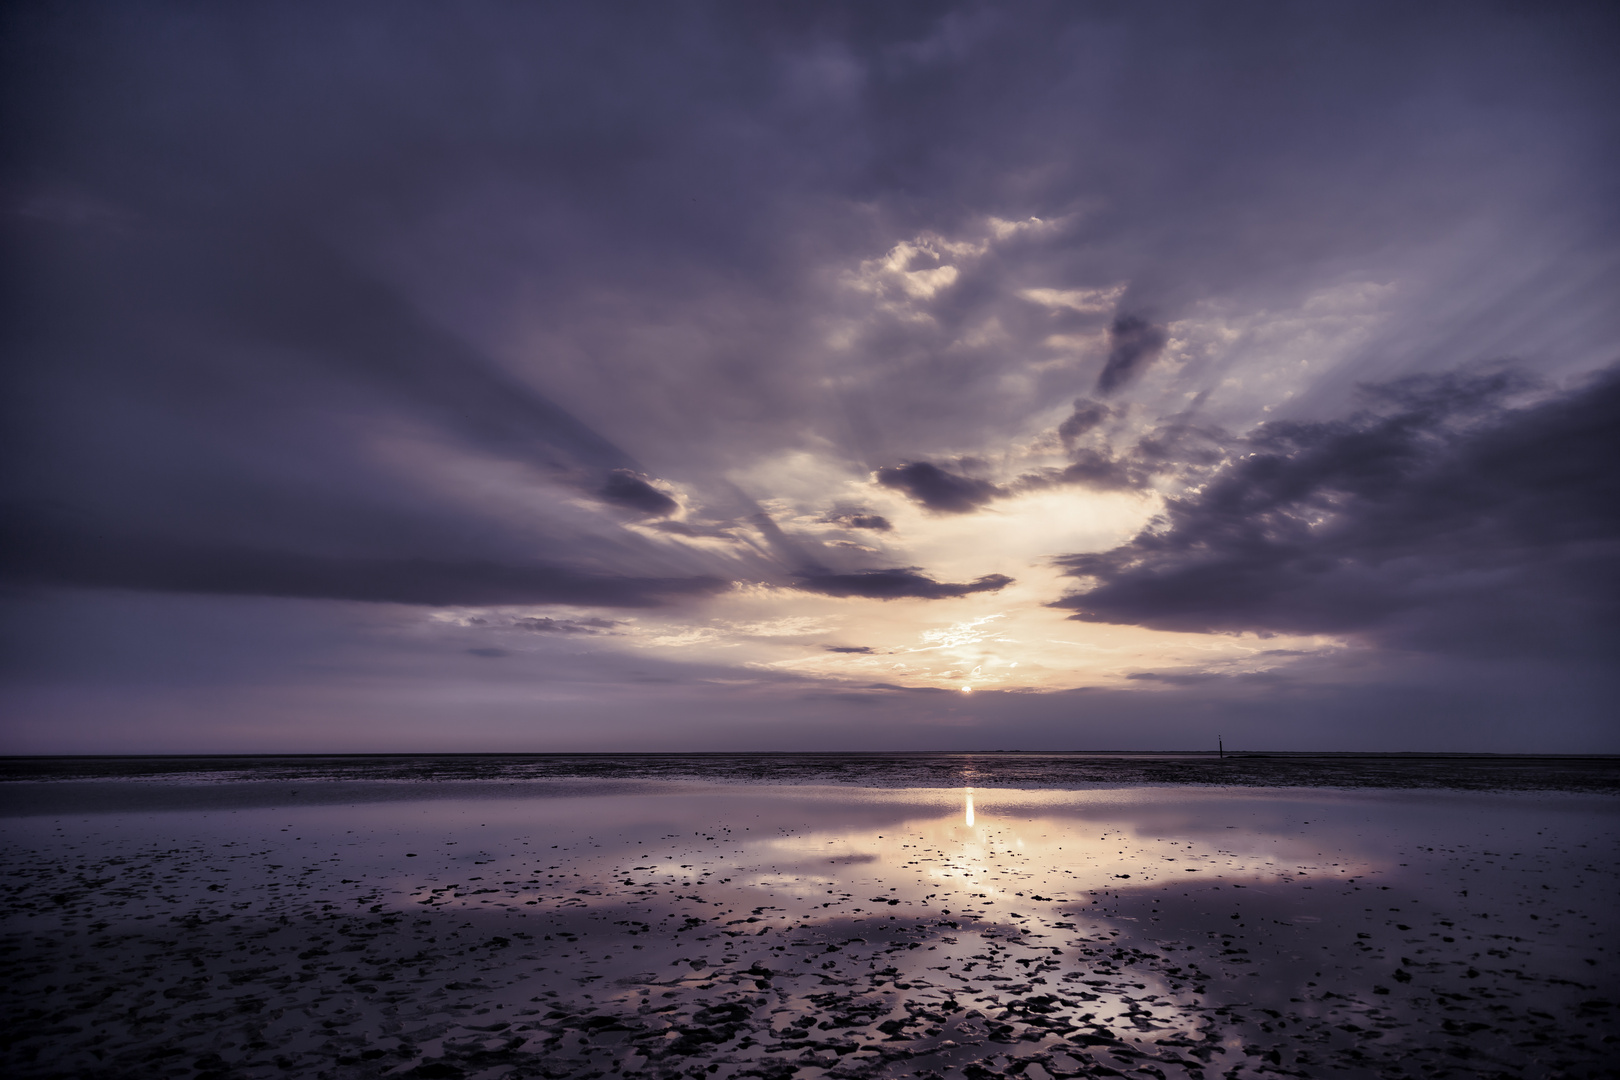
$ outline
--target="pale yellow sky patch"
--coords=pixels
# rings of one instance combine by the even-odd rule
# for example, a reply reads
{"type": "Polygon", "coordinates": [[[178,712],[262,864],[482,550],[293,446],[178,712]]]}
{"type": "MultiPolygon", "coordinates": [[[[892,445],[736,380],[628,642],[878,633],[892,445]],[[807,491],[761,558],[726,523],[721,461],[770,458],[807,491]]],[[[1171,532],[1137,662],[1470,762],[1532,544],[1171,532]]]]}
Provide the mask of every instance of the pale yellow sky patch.
{"type": "Polygon", "coordinates": [[[734,477],[743,487],[778,493],[765,506],[785,530],[827,539],[851,534],[823,517],[838,504],[884,515],[895,527],[889,532],[861,531],[859,539],[878,552],[865,560],[867,569],[913,566],[940,582],[970,582],[989,574],[1006,574],[1015,580],[1001,590],[942,600],[834,598],[768,585],[734,591],[710,602],[704,634],[673,631],[642,639],[699,656],[724,647],[727,661],[843,681],[876,681],[908,686],[1044,689],[1119,683],[1132,673],[1160,669],[1211,671],[1259,670],[1287,660],[1259,655],[1278,647],[1314,653],[1331,642],[1174,633],[1069,621],[1068,612],[1046,606],[1077,587],[1053,562],[1055,555],[1112,549],[1133,537],[1163,504],[1155,493],[1090,491],[1070,486],[1036,490],[997,500],[970,514],[934,514],[831,457],[797,451],[757,463],[734,477]],[[745,628],[769,623],[804,630],[804,636],[751,634],[745,628]],[[870,650],[866,652],[829,652],[827,646],[870,650]]]}
{"type": "MultiPolygon", "coordinates": [[[[804,545],[804,570],[822,561],[835,573],[910,567],[940,583],[967,583],[995,573],[1014,579],[1001,590],[936,600],[833,598],[777,584],[749,583],[691,606],[639,613],[611,635],[578,638],[593,649],[654,649],[670,658],[838,681],[959,688],[1048,690],[1125,683],[1131,674],[1153,671],[1228,673],[1265,670],[1292,661],[1278,650],[1310,654],[1337,647],[1333,640],[1192,634],[1078,622],[1049,605],[1080,585],[1053,562],[1060,555],[1109,550],[1132,539],[1163,506],[1154,491],[1099,492],[1072,486],[1038,488],[995,499],[968,514],[935,514],[886,486],[828,442],[817,441],[755,460],[727,475],[742,491],[755,495],[776,525],[804,545]],[[882,515],[892,530],[855,530],[827,517],[835,510],[882,515]]],[[[1234,348],[1266,351],[1276,363],[1244,370],[1251,376],[1284,381],[1303,366],[1300,353],[1332,355],[1362,339],[1388,299],[1389,288],[1359,283],[1312,295],[1294,312],[1242,317],[1213,309],[1174,324],[1167,367],[1234,348]]],[[[949,260],[976,257],[993,241],[955,242],[920,236],[861,266],[859,285],[892,301],[925,299],[947,284],[949,260]]],[[[1005,487],[1032,469],[1063,464],[1062,448],[1047,436],[1069,405],[1065,400],[1032,415],[1025,441],[1011,440],[992,452],[963,448],[982,461],[980,476],[1005,487]]],[[[666,544],[727,555],[747,582],[744,560],[798,558],[775,548],[751,524],[737,524],[731,537],[681,536],[639,521],[625,527],[666,544]]],[[[1023,297],[1052,308],[1100,312],[1118,301],[1121,286],[1089,290],[1027,289],[1023,297]]],[[[1093,350],[1105,343],[1100,330],[1085,341],[1093,350]]],[[[949,448],[937,448],[931,459],[950,460],[949,448]]],[[[685,509],[691,496],[677,489],[685,509]]]]}

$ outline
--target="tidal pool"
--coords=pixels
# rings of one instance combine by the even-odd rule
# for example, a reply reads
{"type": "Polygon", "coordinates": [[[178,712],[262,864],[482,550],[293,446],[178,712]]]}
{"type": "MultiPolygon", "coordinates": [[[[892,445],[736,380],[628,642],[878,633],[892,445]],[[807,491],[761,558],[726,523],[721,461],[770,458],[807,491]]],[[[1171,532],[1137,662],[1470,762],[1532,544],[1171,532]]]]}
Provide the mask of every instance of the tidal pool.
{"type": "Polygon", "coordinates": [[[320,779],[268,787],[238,780],[55,784],[48,799],[11,798],[3,824],[5,1011],[12,1018],[1,1059],[7,1075],[82,1077],[813,1077],[1316,1076],[1613,1076],[1618,800],[1608,795],[1158,786],[1041,790],[586,779],[433,783],[320,779]],[[184,809],[142,809],[165,783],[184,809]]]}

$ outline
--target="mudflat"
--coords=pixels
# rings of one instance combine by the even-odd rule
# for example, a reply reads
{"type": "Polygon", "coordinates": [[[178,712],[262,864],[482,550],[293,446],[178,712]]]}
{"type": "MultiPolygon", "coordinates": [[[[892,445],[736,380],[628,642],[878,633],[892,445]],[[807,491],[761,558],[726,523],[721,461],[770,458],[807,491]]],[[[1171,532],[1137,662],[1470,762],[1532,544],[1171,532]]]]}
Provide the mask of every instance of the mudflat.
{"type": "Polygon", "coordinates": [[[0,787],[5,1034],[0,1063],[6,1075],[80,1077],[755,1077],[1378,1076],[1614,1076],[1619,803],[1605,759],[1350,758],[982,754],[10,760],[0,787]]]}

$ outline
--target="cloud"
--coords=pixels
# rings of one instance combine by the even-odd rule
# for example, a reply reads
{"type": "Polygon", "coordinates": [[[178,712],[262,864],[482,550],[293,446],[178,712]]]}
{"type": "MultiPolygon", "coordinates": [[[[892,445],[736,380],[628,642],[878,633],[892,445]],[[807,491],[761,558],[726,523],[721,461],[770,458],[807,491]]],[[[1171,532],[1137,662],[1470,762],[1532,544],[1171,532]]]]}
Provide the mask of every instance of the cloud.
{"type": "Polygon", "coordinates": [[[1123,285],[1102,289],[1060,290],[1045,288],[1022,289],[1017,295],[1032,302],[1051,308],[1067,308],[1081,313],[1096,314],[1105,313],[1114,307],[1117,300],[1124,290],[1123,285]]]}
{"type": "Polygon", "coordinates": [[[734,543],[738,541],[738,530],[735,522],[709,523],[698,523],[670,520],[661,520],[650,522],[643,522],[641,526],[658,532],[697,539],[721,540],[734,543]]]}
{"type": "Polygon", "coordinates": [[[729,581],[716,577],[643,578],[587,572],[559,566],[425,558],[340,557],[243,546],[231,547],[134,534],[119,535],[52,527],[18,514],[0,535],[0,566],[7,581],[23,585],[59,585],[213,594],[315,598],[443,606],[553,603],[626,608],[657,607],[676,599],[710,596],[731,586],[729,581]]]}
{"type": "Polygon", "coordinates": [[[836,511],[828,514],[821,520],[825,523],[842,525],[847,528],[887,532],[893,529],[892,523],[882,516],[861,511],[836,511]]]}
{"type": "Polygon", "coordinates": [[[907,598],[936,599],[955,598],[976,593],[997,591],[1011,583],[1013,579],[1003,574],[985,575],[970,583],[942,583],[909,569],[890,569],[840,574],[822,573],[807,575],[798,580],[797,587],[805,591],[836,597],[860,597],[885,600],[907,598]]]}
{"type": "Polygon", "coordinates": [[[1175,630],[1354,634],[1397,647],[1488,654],[1600,655],[1615,648],[1620,630],[1620,470],[1620,369],[1610,369],[1579,388],[1536,402],[1517,404],[1534,384],[1513,370],[1410,377],[1365,389],[1366,408],[1342,421],[1267,423],[1233,446],[1231,462],[1186,495],[1169,499],[1162,518],[1127,544],[1107,552],[1066,556],[1059,563],[1091,587],[1053,605],[1075,611],[1074,619],[1175,630]]]}
{"type": "Polygon", "coordinates": [[[1193,686],[1207,683],[1213,680],[1231,678],[1229,674],[1204,672],[1196,673],[1164,673],[1147,671],[1130,673],[1126,676],[1126,680],[1156,682],[1179,686],[1193,686]]]}
{"type": "Polygon", "coordinates": [[[1004,493],[997,486],[987,481],[949,472],[926,461],[878,469],[876,476],[879,484],[902,492],[928,509],[940,513],[969,513],[1004,493]]]}
{"type": "Polygon", "coordinates": [[[1151,476],[1127,458],[1116,458],[1104,452],[1086,448],[1075,451],[1073,463],[1063,469],[1060,475],[1061,482],[1102,490],[1126,490],[1145,486],[1151,476]]]}
{"type": "MultiPolygon", "coordinates": [[[[1167,491],[1165,524],[1092,568],[1097,617],[1191,627],[1323,627],[1396,649],[1534,639],[1573,657],[1599,649],[1602,599],[1613,591],[1597,542],[1513,541],[1491,515],[1499,502],[1532,522],[1568,482],[1555,472],[1505,494],[1512,458],[1418,498],[1418,473],[1390,465],[1388,491],[1305,470],[1329,445],[1392,439],[1371,417],[1423,412],[1392,398],[1368,401],[1367,418],[1274,444],[1231,437],[1267,419],[1344,416],[1352,387],[1460,359],[1520,355],[1554,383],[1614,355],[1617,119],[1613,5],[1315,4],[1285,18],[1048,3],[1010,10],[976,1],[794,8],[650,5],[627,21],[609,5],[301,5],[145,0],[134,18],[114,5],[11,4],[0,79],[27,114],[7,139],[0,500],[67,507],[65,525],[32,509],[9,514],[12,580],[50,614],[93,592],[119,628],[87,618],[27,654],[35,672],[79,655],[88,681],[113,635],[180,683],[215,632],[154,631],[142,610],[197,606],[233,628],[294,607],[346,634],[359,598],[397,603],[672,605],[671,623],[724,626],[832,604],[824,595],[943,598],[997,585],[876,566],[1012,568],[983,554],[1076,486],[1141,496],[1075,501],[1071,552],[1118,544],[1167,491]],[[908,500],[895,528],[857,502],[879,467],[885,506],[908,500]],[[1485,488],[1476,517],[1442,528],[1436,508],[1485,488]],[[1300,483],[1300,504],[1257,472],[1266,461],[1300,483]],[[1218,522],[1219,493],[1254,504],[1218,522]]],[[[473,664],[461,646],[520,640],[492,626],[489,639],[441,646],[452,679],[532,676],[533,653],[613,654],[643,640],[549,629],[523,640],[524,662],[473,664]]],[[[385,655],[414,670],[411,635],[377,628],[342,656],[323,646],[241,682],[249,704],[278,679],[298,695],[312,663],[341,677],[385,655]]],[[[720,689],[673,718],[600,688],[660,746],[692,745],[720,689]]],[[[1412,429],[1434,468],[1497,421],[1454,408],[1446,424],[1412,429]]],[[[597,725],[513,704],[539,739],[590,739],[597,725]]],[[[397,736],[393,703],[349,727],[357,746],[397,736]]],[[[369,626],[421,616],[379,603],[362,609],[369,626]]],[[[1549,659],[1524,700],[1564,685],[1549,659]]],[[[792,645],[837,665],[820,632],[792,645]]],[[[932,608],[886,606],[891,628],[932,608]]],[[[794,736],[836,745],[803,715],[794,736]]],[[[1322,664],[1360,665],[1368,650],[1347,649],[1322,664]]],[[[501,745],[496,725],[462,737],[501,745]]],[[[775,715],[762,695],[746,722],[775,715]]]]}
{"type": "Polygon", "coordinates": [[[627,470],[613,470],[598,493],[605,499],[648,515],[661,517],[670,515],[679,509],[679,504],[671,497],[654,487],[641,477],[627,470]]]}
{"type": "Polygon", "coordinates": [[[1226,460],[1231,437],[1219,428],[1189,422],[1198,405],[1161,422],[1139,423],[1120,432],[1103,430],[1110,420],[1120,420],[1126,413],[1083,397],[1075,401],[1072,414],[1059,425],[1057,433],[1072,462],[1061,469],[1047,468],[1022,475],[1003,491],[1007,493],[1069,484],[1099,490],[1144,490],[1167,476],[1183,486],[1226,460]],[[1122,433],[1124,446],[1116,446],[1114,439],[1122,433]]]}
{"type": "Polygon", "coordinates": [[[869,655],[874,654],[875,650],[871,647],[867,646],[842,646],[824,645],[823,649],[828,652],[842,654],[850,654],[869,655]]]}
{"type": "Polygon", "coordinates": [[[1167,341],[1165,330],[1136,315],[1121,315],[1114,320],[1109,329],[1110,349],[1105,365],[1097,380],[1097,392],[1110,395],[1136,378],[1160,353],[1167,341]]]}
{"type": "Polygon", "coordinates": [[[1059,425],[1058,434],[1065,447],[1071,449],[1079,438],[1091,432],[1115,415],[1115,411],[1106,404],[1085,398],[1078,398],[1074,401],[1072,414],[1059,425]]]}
{"type": "Polygon", "coordinates": [[[613,632],[617,627],[625,625],[620,621],[592,617],[577,619],[559,619],[551,617],[526,617],[515,620],[512,624],[514,628],[543,633],[598,635],[613,632]]]}

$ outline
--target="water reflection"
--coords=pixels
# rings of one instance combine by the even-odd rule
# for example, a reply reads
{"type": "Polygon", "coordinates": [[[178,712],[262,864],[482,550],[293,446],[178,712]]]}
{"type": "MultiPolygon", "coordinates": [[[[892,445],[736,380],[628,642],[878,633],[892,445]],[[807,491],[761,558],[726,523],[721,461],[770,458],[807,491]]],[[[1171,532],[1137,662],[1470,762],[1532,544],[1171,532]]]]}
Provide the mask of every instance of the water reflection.
{"type": "MultiPolygon", "coordinates": [[[[676,1076],[924,1076],[954,1069],[1059,1076],[1129,1068],[1190,1077],[1239,1065],[1376,1074],[1436,1055],[1455,1065],[1442,1021],[1475,1008],[1484,1019],[1465,1045],[1511,1065],[1532,1033],[1492,1008],[1517,1001],[1570,1017],[1607,992],[1587,959],[1613,943],[1614,913],[1595,904],[1594,851],[1614,851],[1614,807],[1604,800],[1178,789],[1028,792],[977,788],[896,790],[673,784],[612,793],[424,801],[8,821],[6,856],[24,885],[6,913],[10,944],[50,940],[58,947],[5,990],[18,1010],[64,978],[146,972],[52,1022],[101,1031],[108,1061],[139,1062],[173,1032],[193,1057],[216,1052],[241,1076],[260,1076],[248,1046],[275,1045],[291,1065],[265,1065],[264,1075],[363,1075],[361,1047],[397,1072],[545,1068],[558,1075],[676,1076]],[[204,1047],[181,1014],[227,987],[259,1009],[204,1047]],[[160,983],[171,1014],[142,1013],[160,983]]],[[[74,1073],[77,1049],[58,1045],[62,1072],[74,1073]]],[[[84,1076],[109,1067],[85,1057],[84,1076]]]]}

